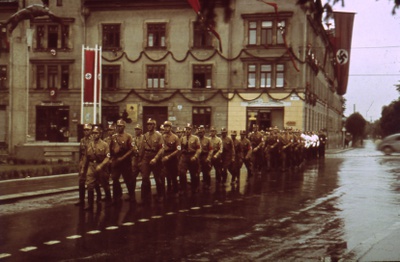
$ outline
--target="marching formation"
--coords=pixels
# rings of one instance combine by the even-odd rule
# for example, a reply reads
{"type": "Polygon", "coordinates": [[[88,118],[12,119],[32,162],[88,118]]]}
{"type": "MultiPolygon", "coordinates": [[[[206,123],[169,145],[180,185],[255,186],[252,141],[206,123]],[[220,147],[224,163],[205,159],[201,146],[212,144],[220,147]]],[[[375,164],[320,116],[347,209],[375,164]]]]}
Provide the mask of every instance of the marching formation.
{"type": "Polygon", "coordinates": [[[223,186],[229,181],[233,187],[239,185],[242,165],[246,165],[247,179],[255,175],[260,177],[270,171],[285,171],[301,167],[305,160],[320,158],[324,158],[327,136],[322,130],[318,133],[288,129],[280,130],[276,127],[260,131],[258,126],[254,124],[249,135],[246,130],[241,130],[238,137],[238,131],[231,131],[229,137],[227,128],[221,128],[219,137],[215,128],[211,126],[207,137],[205,127],[201,125],[195,131],[190,123],[183,128],[177,127],[173,133],[171,121],[164,121],[160,131],[156,131],[156,121],[148,118],[147,125],[147,130],[144,134],[141,124],[135,125],[135,135],[133,136],[125,131],[126,124],[124,120],[118,120],[116,125],[108,125],[106,138],[101,139],[102,131],[99,126],[84,124],[84,136],[80,142],[79,181],[79,200],[75,205],[84,207],[86,191],[88,203],[84,210],[93,211],[96,192],[96,201],[105,201],[107,205],[118,205],[122,198],[121,175],[127,188],[129,196],[126,200],[136,205],[135,189],[138,175],[141,175],[141,203],[148,206],[152,202],[151,183],[150,177],[152,173],[156,187],[156,202],[162,202],[167,197],[177,197],[185,195],[189,191],[195,195],[200,189],[209,190],[211,186],[211,179],[210,172],[214,169],[216,187],[223,186]],[[188,171],[190,175],[190,184],[187,180],[188,171]],[[103,200],[101,188],[105,191],[103,200]],[[112,181],[112,191],[110,187],[110,177],[112,181]]]}

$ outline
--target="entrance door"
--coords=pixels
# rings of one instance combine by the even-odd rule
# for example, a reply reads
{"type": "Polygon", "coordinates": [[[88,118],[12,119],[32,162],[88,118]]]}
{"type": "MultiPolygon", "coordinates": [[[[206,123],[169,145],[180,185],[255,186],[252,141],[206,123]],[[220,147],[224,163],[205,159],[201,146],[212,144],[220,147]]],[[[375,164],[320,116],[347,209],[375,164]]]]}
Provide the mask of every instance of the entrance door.
{"type": "Polygon", "coordinates": [[[146,125],[148,119],[151,118],[156,120],[156,129],[159,130],[160,125],[164,123],[164,121],[168,120],[168,107],[152,107],[148,106],[150,107],[143,107],[143,132],[147,132],[146,125]]]}
{"type": "Polygon", "coordinates": [[[265,130],[271,127],[276,126],[279,128],[283,128],[283,108],[253,108],[249,107],[248,109],[247,107],[247,123],[248,129],[251,133],[253,124],[257,124],[259,126],[259,130],[265,130]]]}
{"type": "Polygon", "coordinates": [[[69,119],[69,106],[36,106],[36,141],[62,142],[66,142],[68,141],[69,119]]]}

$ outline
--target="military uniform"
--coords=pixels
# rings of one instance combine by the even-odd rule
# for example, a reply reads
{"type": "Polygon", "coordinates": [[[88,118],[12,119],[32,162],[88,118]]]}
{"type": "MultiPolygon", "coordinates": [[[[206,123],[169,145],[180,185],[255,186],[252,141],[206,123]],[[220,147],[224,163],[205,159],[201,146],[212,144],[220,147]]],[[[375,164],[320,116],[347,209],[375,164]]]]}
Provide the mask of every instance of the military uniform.
{"type": "MultiPolygon", "coordinates": [[[[95,188],[99,186],[99,182],[101,184],[105,192],[106,198],[107,200],[111,200],[111,197],[109,185],[109,181],[105,181],[104,178],[106,176],[104,168],[108,161],[110,156],[109,151],[109,147],[107,143],[97,137],[90,141],[87,147],[85,158],[85,163],[88,167],[87,172],[86,184],[88,192],[88,205],[87,210],[93,210],[94,192],[95,188]]],[[[93,127],[93,135],[99,135],[99,127],[93,127]]]]}
{"type": "Polygon", "coordinates": [[[242,146],[240,141],[236,139],[237,133],[236,131],[232,131],[231,134],[231,138],[233,143],[234,153],[234,157],[231,164],[228,168],[232,176],[231,183],[232,184],[236,183],[239,184],[240,178],[240,171],[243,164],[243,157],[242,146]]]}
{"type": "Polygon", "coordinates": [[[240,137],[241,135],[240,141],[242,149],[243,157],[243,163],[245,164],[247,171],[247,176],[248,180],[251,176],[252,178],[252,163],[251,161],[252,149],[250,140],[246,137],[247,132],[245,130],[241,130],[240,133],[240,137]]]}
{"type": "Polygon", "coordinates": [[[263,135],[258,131],[258,127],[257,125],[253,125],[254,131],[249,135],[249,139],[251,143],[252,149],[252,160],[253,174],[257,174],[261,173],[262,168],[263,164],[263,151],[262,147],[263,143],[263,135]]]}
{"type": "Polygon", "coordinates": [[[290,167],[291,159],[291,154],[293,139],[288,130],[285,130],[281,135],[279,139],[280,141],[281,146],[280,151],[280,156],[281,160],[282,170],[285,170],[289,168],[290,167]]]}
{"type": "Polygon", "coordinates": [[[222,179],[222,163],[221,158],[223,150],[223,147],[221,138],[217,137],[216,134],[216,129],[213,127],[210,128],[211,135],[210,139],[213,151],[212,156],[212,165],[215,169],[216,183],[221,183],[222,179]]]}
{"type": "Polygon", "coordinates": [[[210,175],[211,169],[211,161],[213,153],[213,150],[211,140],[209,137],[204,136],[205,132],[204,126],[200,126],[198,132],[200,142],[201,146],[200,161],[200,172],[201,172],[203,176],[204,188],[209,189],[211,185],[211,179],[210,175]]]}
{"type": "Polygon", "coordinates": [[[182,152],[179,163],[180,187],[182,193],[186,191],[187,183],[187,179],[186,175],[188,170],[189,170],[191,178],[191,184],[192,192],[196,192],[198,190],[199,182],[199,157],[201,152],[201,148],[200,141],[198,137],[191,134],[192,127],[190,123],[184,128],[186,129],[185,134],[181,138],[181,148],[182,152]]]}
{"type": "Polygon", "coordinates": [[[150,118],[147,122],[148,132],[146,132],[143,138],[140,156],[141,159],[140,164],[142,175],[141,195],[144,203],[147,204],[151,202],[151,191],[150,174],[153,173],[156,184],[157,192],[159,199],[163,197],[165,193],[165,179],[162,173],[162,165],[161,161],[163,140],[161,133],[155,130],[156,121],[150,118]]]}
{"type": "Polygon", "coordinates": [[[139,164],[140,162],[140,158],[139,154],[141,149],[143,138],[142,130],[142,126],[139,124],[137,124],[134,129],[135,129],[135,135],[133,139],[133,145],[132,164],[132,174],[133,184],[136,188],[137,177],[138,177],[140,172],[140,168],[139,164]]]}
{"type": "Polygon", "coordinates": [[[83,127],[84,133],[84,137],[80,140],[79,151],[79,172],[78,177],[79,195],[79,199],[77,203],[74,204],[77,206],[84,206],[85,198],[85,194],[86,190],[85,185],[86,181],[87,165],[85,161],[85,157],[87,149],[87,147],[91,139],[90,135],[92,128],[93,127],[89,124],[85,124],[83,127]]]}
{"type": "Polygon", "coordinates": [[[172,123],[169,121],[165,121],[164,124],[165,132],[163,135],[163,146],[162,157],[163,171],[162,169],[163,177],[167,177],[167,192],[177,194],[179,190],[177,177],[178,175],[178,159],[179,153],[181,149],[180,143],[180,139],[171,131],[172,123]]]}
{"type": "Polygon", "coordinates": [[[324,131],[322,129],[318,135],[319,139],[318,156],[320,158],[325,158],[325,150],[327,139],[327,137],[324,131]]]}
{"type": "Polygon", "coordinates": [[[221,130],[221,138],[222,142],[223,150],[221,157],[222,167],[221,171],[222,184],[226,184],[227,178],[228,169],[231,165],[231,164],[235,159],[235,150],[233,142],[231,137],[227,136],[227,131],[224,127],[221,130]]]}
{"type": "Polygon", "coordinates": [[[121,174],[123,178],[129,193],[129,201],[136,202],[135,193],[135,187],[134,182],[132,176],[132,158],[131,160],[133,149],[133,140],[132,136],[124,131],[125,125],[125,121],[121,120],[117,120],[117,131],[112,137],[110,145],[111,164],[113,185],[113,198],[114,202],[119,201],[122,195],[122,190],[121,185],[119,181],[121,174]]]}

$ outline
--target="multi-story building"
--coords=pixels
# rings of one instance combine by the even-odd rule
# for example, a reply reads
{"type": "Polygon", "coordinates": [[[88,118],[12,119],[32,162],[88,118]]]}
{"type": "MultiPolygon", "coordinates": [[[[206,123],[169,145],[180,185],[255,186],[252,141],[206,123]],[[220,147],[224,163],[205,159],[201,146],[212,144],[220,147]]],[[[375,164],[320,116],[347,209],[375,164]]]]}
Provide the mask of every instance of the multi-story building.
{"type": "MultiPolygon", "coordinates": [[[[121,1],[87,0],[77,1],[49,0],[45,2],[51,12],[62,19],[62,23],[48,16],[40,16],[20,21],[11,34],[2,26],[0,44],[0,125],[0,142],[7,144],[12,153],[16,145],[36,144],[40,141],[77,143],[81,118],[82,46],[101,46],[102,52],[101,82],[102,88],[101,122],[105,125],[124,115],[132,124],[128,124],[128,132],[133,132],[133,124],[143,124],[149,118],[155,118],[159,124],[169,119],[176,126],[182,126],[186,124],[225,127],[229,130],[250,130],[252,123],[257,123],[263,129],[274,126],[281,128],[289,127],[302,130],[318,130],[325,128],[330,139],[330,147],[340,143],[343,107],[343,98],[336,93],[337,83],[334,68],[334,52],[328,37],[332,30],[326,31],[321,21],[321,14],[315,6],[315,1],[309,1],[303,5],[297,5],[298,0],[275,0],[276,5],[256,0],[230,0],[200,1],[201,13],[197,14],[187,0],[139,0],[121,1]]],[[[14,12],[42,2],[30,0],[0,1],[0,21],[6,21],[14,12]]]]}

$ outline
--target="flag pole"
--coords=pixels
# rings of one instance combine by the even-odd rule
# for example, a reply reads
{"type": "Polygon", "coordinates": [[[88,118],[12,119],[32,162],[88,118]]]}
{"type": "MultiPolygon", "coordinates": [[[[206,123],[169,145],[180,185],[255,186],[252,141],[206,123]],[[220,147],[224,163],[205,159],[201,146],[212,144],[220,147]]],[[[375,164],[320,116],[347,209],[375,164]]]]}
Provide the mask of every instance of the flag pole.
{"type": "Polygon", "coordinates": [[[85,64],[84,54],[85,48],[83,44],[82,46],[82,60],[81,79],[81,110],[80,123],[83,124],[84,104],[84,67],[85,69],[84,62],[85,64]]]}
{"type": "Polygon", "coordinates": [[[95,48],[95,57],[94,74],[93,73],[94,81],[94,91],[93,106],[94,104],[93,111],[93,124],[97,124],[97,86],[98,82],[97,78],[98,64],[98,48],[96,43],[95,48]]]}

